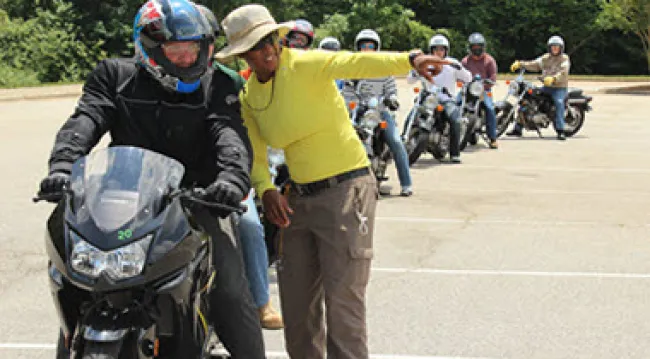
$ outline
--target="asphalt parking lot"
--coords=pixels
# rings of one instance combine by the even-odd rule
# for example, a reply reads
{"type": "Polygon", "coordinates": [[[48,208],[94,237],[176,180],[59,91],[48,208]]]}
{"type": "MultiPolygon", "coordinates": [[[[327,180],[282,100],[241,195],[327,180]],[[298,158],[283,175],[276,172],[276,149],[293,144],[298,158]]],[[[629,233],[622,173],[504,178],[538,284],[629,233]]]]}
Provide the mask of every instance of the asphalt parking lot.
{"type": "MultiPolygon", "coordinates": [[[[374,358],[593,358],[650,358],[650,130],[650,103],[647,96],[594,94],[593,107],[580,134],[564,142],[556,141],[551,130],[544,131],[545,139],[531,133],[520,139],[502,138],[499,150],[490,150],[483,143],[463,153],[461,165],[440,164],[428,154],[413,167],[414,197],[385,196],[379,204],[375,238],[376,256],[368,297],[370,347],[374,358]]],[[[0,102],[0,188],[5,189],[0,206],[0,358],[53,358],[58,322],[49,294],[43,236],[44,222],[53,205],[30,202],[46,170],[47,160],[56,131],[75,107],[76,97],[45,100],[0,102]]],[[[266,332],[269,357],[283,358],[282,333],[266,332]]],[[[401,120],[413,95],[400,80],[401,120]]],[[[393,194],[398,195],[396,170],[388,170],[393,194]]],[[[500,84],[496,97],[500,99],[506,85],[500,84]]],[[[586,83],[587,91],[595,90],[599,84],[586,83]]]]}

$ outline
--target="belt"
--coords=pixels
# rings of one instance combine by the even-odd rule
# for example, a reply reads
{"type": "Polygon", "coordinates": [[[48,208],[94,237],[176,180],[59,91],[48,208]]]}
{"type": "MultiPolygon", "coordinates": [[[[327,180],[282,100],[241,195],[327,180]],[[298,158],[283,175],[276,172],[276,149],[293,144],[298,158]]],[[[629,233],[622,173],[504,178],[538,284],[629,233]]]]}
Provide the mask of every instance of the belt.
{"type": "Polygon", "coordinates": [[[301,196],[308,196],[313,195],[323,190],[334,187],[343,182],[372,173],[368,167],[363,168],[357,169],[339,174],[325,179],[305,184],[300,184],[293,182],[291,184],[293,189],[301,196]]]}

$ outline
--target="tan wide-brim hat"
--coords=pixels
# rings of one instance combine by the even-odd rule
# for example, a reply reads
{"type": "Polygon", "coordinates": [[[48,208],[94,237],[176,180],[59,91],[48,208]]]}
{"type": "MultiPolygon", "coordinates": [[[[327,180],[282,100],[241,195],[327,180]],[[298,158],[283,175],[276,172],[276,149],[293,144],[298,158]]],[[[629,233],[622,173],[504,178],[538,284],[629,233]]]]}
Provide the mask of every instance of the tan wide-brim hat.
{"type": "Polygon", "coordinates": [[[258,4],[248,4],[240,7],[234,10],[224,18],[221,24],[227,40],[228,45],[213,56],[220,62],[226,62],[231,60],[235,56],[240,55],[246,52],[266,36],[274,31],[278,31],[281,38],[285,36],[293,26],[293,22],[282,23],[278,24],[272,16],[267,8],[258,4]]]}

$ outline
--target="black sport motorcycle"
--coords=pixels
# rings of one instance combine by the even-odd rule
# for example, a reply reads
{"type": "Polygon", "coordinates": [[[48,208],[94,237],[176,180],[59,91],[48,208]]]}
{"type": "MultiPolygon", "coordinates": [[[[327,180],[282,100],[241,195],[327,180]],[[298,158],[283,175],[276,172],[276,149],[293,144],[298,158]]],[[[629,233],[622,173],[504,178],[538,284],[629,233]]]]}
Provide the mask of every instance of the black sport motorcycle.
{"type": "MultiPolygon", "coordinates": [[[[497,135],[501,136],[512,122],[522,123],[524,130],[535,131],[542,137],[540,130],[551,125],[555,126],[555,107],[552,97],[543,91],[541,86],[535,86],[532,82],[524,80],[525,69],[522,68],[518,76],[514,81],[508,82],[509,89],[504,99],[495,103],[495,110],[497,118],[497,135]],[[507,100],[511,97],[515,99],[514,104],[507,100]]],[[[575,135],[583,126],[585,119],[585,113],[592,109],[589,104],[592,100],[591,96],[584,95],[582,90],[577,88],[570,88],[565,101],[565,123],[564,134],[568,137],[575,135]]],[[[540,76],[538,80],[544,80],[540,76]]]]}
{"type": "Polygon", "coordinates": [[[463,121],[467,123],[467,128],[460,144],[460,149],[464,150],[468,144],[477,145],[479,138],[483,138],[484,142],[490,143],[487,136],[486,119],[486,114],[484,102],[484,97],[492,95],[484,90],[484,85],[494,85],[494,81],[487,79],[482,79],[480,75],[475,75],[471,81],[462,85],[461,92],[461,101],[460,105],[463,121]]]}
{"type": "MultiPolygon", "coordinates": [[[[195,219],[209,207],[228,212],[244,212],[240,209],[205,200],[203,190],[197,188],[183,189],[179,187],[185,169],[178,161],[155,152],[140,148],[123,146],[101,149],[79,159],[73,164],[69,188],[58,194],[33,198],[35,202],[42,200],[59,203],[47,223],[46,246],[51,291],[60,320],[61,331],[57,351],[57,358],[92,359],[209,358],[213,330],[206,320],[209,310],[207,297],[215,276],[212,264],[211,241],[205,231],[197,225],[195,219]]],[[[233,225],[231,218],[223,219],[233,225]]]]}

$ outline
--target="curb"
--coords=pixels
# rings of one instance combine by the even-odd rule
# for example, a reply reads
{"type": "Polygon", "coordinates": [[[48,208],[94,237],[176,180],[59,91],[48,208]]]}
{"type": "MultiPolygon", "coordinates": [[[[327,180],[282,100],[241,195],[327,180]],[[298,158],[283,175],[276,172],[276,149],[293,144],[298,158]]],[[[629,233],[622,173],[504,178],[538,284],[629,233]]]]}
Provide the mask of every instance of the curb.
{"type": "Polygon", "coordinates": [[[67,86],[63,88],[57,86],[53,86],[50,88],[24,88],[0,90],[0,102],[26,101],[35,100],[53,99],[60,98],[79,97],[82,92],[82,85],[74,86],[65,85],[67,86]]]}
{"type": "Polygon", "coordinates": [[[618,94],[641,95],[650,95],[650,84],[639,85],[622,87],[607,88],[603,89],[599,92],[607,94],[618,94]]]}

